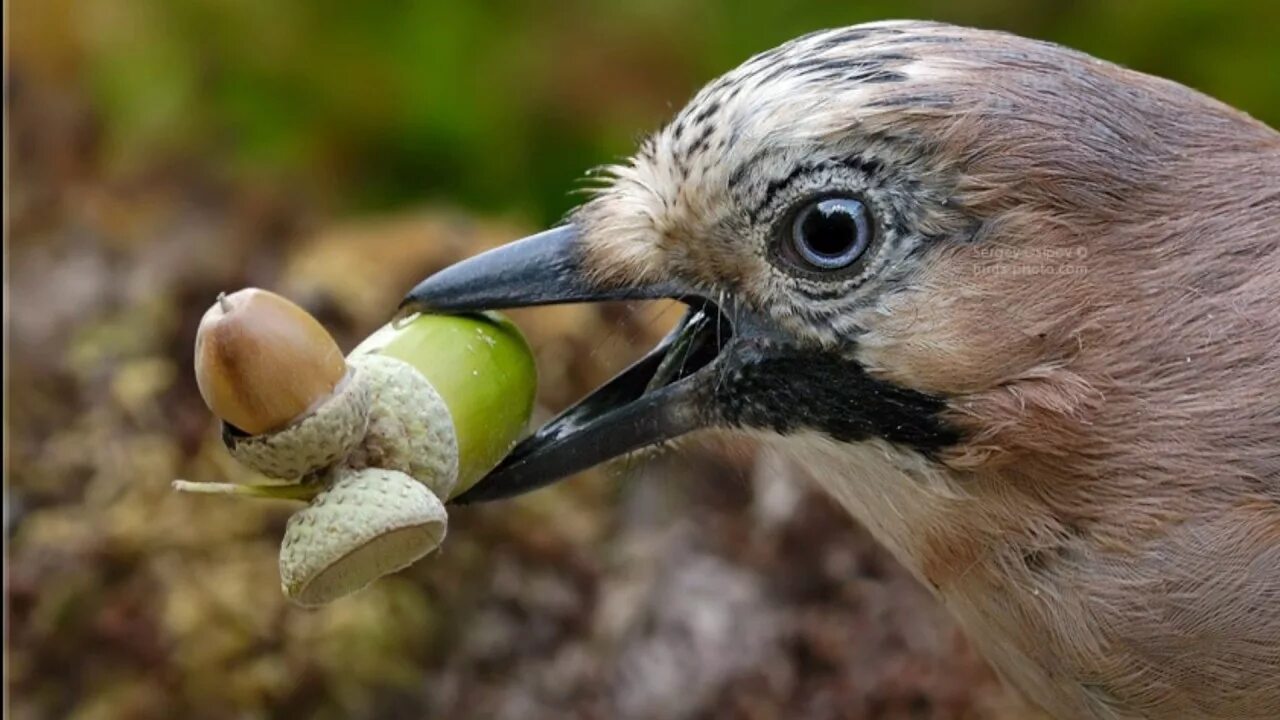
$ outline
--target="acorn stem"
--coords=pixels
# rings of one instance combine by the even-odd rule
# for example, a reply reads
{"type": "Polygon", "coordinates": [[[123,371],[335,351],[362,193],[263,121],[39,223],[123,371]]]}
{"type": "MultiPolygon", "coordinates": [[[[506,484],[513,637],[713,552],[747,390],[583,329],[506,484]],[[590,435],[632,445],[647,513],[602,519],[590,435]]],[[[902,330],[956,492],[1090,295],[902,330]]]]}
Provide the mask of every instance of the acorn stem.
{"type": "Polygon", "coordinates": [[[234,495],[266,499],[294,500],[308,503],[324,489],[320,485],[243,485],[228,483],[196,482],[180,480],[173,480],[171,485],[174,491],[197,494],[234,495]]]}

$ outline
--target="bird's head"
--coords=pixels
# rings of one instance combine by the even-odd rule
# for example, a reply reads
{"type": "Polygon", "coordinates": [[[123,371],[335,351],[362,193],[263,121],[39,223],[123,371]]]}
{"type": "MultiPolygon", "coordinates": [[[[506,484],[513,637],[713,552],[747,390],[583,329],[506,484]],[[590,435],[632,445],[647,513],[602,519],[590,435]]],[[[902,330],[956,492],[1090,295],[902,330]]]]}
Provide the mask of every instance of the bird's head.
{"type": "MultiPolygon", "coordinates": [[[[1186,220],[1191,203],[1217,203],[1232,177],[1206,177],[1201,151],[1222,155],[1259,141],[1265,128],[1190,90],[1045,43],[939,24],[892,22],[814,33],[755,57],[705,88],[627,163],[606,169],[604,186],[562,226],[449,267],[419,284],[404,301],[408,310],[460,312],[562,302],[669,297],[686,301],[691,309],[675,331],[652,353],[538,431],[463,500],[493,499],[529,490],[620,454],[702,428],[715,427],[852,444],[872,442],[961,471],[1024,451],[1059,458],[1071,454],[1071,438],[1090,422],[1101,376],[1126,368],[1101,354],[1117,350],[1117,312],[1138,322],[1156,317],[1161,297],[1180,277],[1138,259],[1163,240],[1166,254],[1197,253],[1189,238],[1209,231],[1186,220]],[[1054,447],[1036,433],[1054,425],[1054,447]]],[[[1134,352],[1155,351],[1138,337],[1134,352]]]]}

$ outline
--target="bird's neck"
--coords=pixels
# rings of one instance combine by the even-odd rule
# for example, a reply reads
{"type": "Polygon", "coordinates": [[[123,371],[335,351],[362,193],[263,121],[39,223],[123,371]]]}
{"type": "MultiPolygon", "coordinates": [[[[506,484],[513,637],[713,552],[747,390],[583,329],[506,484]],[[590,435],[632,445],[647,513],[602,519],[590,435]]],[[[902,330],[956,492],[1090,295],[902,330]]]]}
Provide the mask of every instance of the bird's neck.
{"type": "MultiPolygon", "coordinates": [[[[1160,685],[1164,675],[1210,678],[1222,673],[1266,674],[1271,646],[1258,638],[1273,637],[1280,615],[1266,600],[1280,566],[1280,506],[1226,474],[1209,484],[1200,476],[1202,497],[1183,484],[1132,477],[1129,483],[1064,474],[1087,467],[1049,459],[964,472],[881,440],[846,445],[811,432],[772,441],[776,448],[790,456],[930,590],[961,624],[970,639],[1007,681],[1059,718],[1202,718],[1223,716],[1190,703],[1175,685],[1160,685]]],[[[1260,707],[1280,706],[1280,692],[1254,698],[1260,707]]]]}
{"type": "Polygon", "coordinates": [[[1055,696],[1052,679],[1045,673],[1045,658],[1029,655],[1022,640],[1056,632],[1054,628],[1028,627],[1022,614],[1013,611],[1020,603],[1042,592],[1049,598],[1058,594],[1051,580],[1033,578],[1024,560],[1035,552],[1025,539],[1034,535],[1041,512],[1029,506],[1006,506],[997,513],[960,477],[932,459],[878,440],[854,444],[839,443],[815,433],[790,436],[771,444],[806,470],[822,489],[850,513],[948,608],[977,646],[1007,680],[1047,707],[1072,708],[1079,698],[1055,696]]]}

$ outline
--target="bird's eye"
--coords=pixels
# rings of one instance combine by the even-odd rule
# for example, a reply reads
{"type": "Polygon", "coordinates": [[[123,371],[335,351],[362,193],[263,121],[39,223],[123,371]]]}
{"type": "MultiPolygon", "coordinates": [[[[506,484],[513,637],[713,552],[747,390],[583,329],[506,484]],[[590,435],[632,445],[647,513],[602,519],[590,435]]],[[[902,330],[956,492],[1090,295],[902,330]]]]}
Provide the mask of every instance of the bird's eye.
{"type": "Polygon", "coordinates": [[[824,271],[839,270],[852,264],[865,252],[871,241],[872,227],[866,206],[859,200],[846,197],[830,197],[805,205],[795,217],[791,229],[790,243],[798,259],[811,269],[824,271]]]}

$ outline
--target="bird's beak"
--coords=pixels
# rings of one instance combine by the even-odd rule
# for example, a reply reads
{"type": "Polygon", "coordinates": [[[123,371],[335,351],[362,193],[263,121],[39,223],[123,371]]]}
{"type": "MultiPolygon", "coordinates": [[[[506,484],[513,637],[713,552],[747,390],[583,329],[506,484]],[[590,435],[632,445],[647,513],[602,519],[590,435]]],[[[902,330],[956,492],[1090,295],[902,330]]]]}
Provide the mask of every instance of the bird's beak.
{"type": "Polygon", "coordinates": [[[462,503],[495,500],[527,492],[636,449],[665,441],[715,423],[710,377],[712,365],[732,334],[719,308],[674,285],[659,282],[600,288],[584,269],[580,236],[572,225],[565,225],[478,255],[440,271],[418,284],[402,301],[401,312],[460,313],[557,303],[670,297],[686,301],[691,308],[675,329],[650,353],[524,440],[487,476],[454,501],[462,503]]]}

